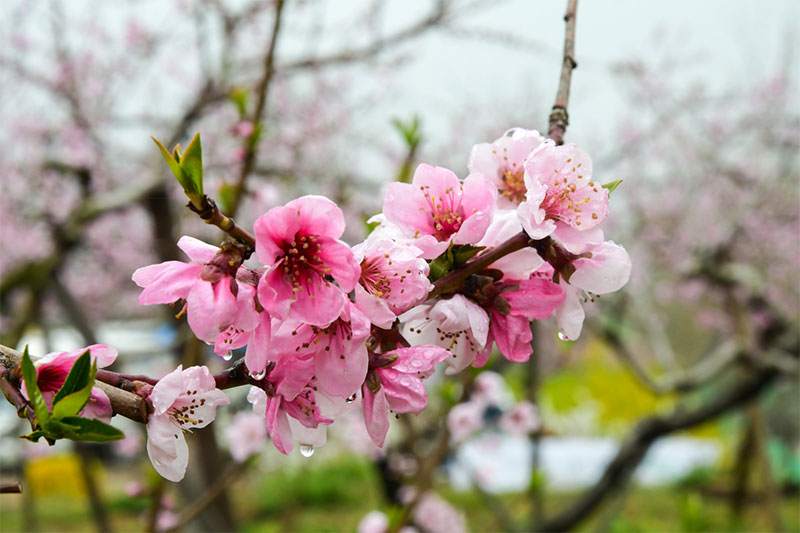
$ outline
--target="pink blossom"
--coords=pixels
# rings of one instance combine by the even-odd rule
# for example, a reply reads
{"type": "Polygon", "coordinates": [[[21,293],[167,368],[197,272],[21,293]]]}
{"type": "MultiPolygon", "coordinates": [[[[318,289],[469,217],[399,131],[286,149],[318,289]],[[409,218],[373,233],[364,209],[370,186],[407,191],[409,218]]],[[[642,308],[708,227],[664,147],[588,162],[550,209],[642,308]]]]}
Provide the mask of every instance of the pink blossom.
{"type": "Polygon", "coordinates": [[[188,461],[188,448],[183,432],[193,428],[202,428],[214,421],[217,406],[230,404],[229,398],[221,390],[217,389],[214,378],[206,366],[195,366],[184,369],[179,365],[175,370],[160,380],[154,387],[149,397],[154,409],[147,422],[147,452],[156,471],[164,478],[174,482],[180,481],[184,477],[188,461]]]}
{"type": "Polygon", "coordinates": [[[261,305],[277,318],[282,319],[288,317],[319,326],[327,325],[341,314],[346,300],[345,293],[354,289],[360,275],[360,269],[349,246],[340,240],[345,224],[342,211],[329,199],[319,196],[304,196],[281,206],[273,208],[255,221],[256,245],[256,254],[263,263],[270,266],[259,282],[258,295],[261,305]],[[331,276],[340,286],[335,286],[326,277],[331,276]]]}
{"type": "Polygon", "coordinates": [[[402,348],[383,354],[374,354],[370,361],[370,370],[362,389],[362,405],[366,427],[376,445],[383,446],[389,425],[387,413],[389,409],[397,413],[420,413],[427,405],[427,393],[421,380],[433,374],[435,364],[445,360],[451,355],[445,350],[433,345],[418,345],[410,348],[402,348]]]}
{"type": "Polygon", "coordinates": [[[591,294],[606,294],[618,290],[627,283],[630,277],[632,267],[630,258],[623,247],[609,241],[591,249],[586,256],[573,261],[574,271],[571,275],[568,283],[562,278],[559,283],[564,290],[566,295],[562,303],[555,312],[559,327],[561,340],[574,340],[579,337],[585,316],[581,300],[593,300],[591,294]],[[582,299],[581,291],[588,295],[582,299]]]}
{"type": "Polygon", "coordinates": [[[354,303],[346,301],[341,315],[327,326],[322,327],[291,319],[282,322],[272,339],[270,349],[274,359],[280,359],[284,354],[299,355],[311,354],[318,387],[327,394],[346,398],[355,393],[362,384],[366,375],[368,362],[367,350],[364,343],[370,333],[370,321],[354,303]]]}
{"type": "MultiPolygon", "coordinates": [[[[558,231],[567,231],[566,226],[581,231],[590,230],[602,222],[608,211],[608,191],[592,180],[592,161],[585,152],[574,145],[557,146],[551,141],[546,141],[529,157],[525,167],[526,200],[520,204],[517,212],[523,227],[532,239],[541,239],[558,231]]],[[[575,233],[570,233],[570,237],[575,237],[575,233]]]]}
{"type": "Polygon", "coordinates": [[[233,420],[226,429],[225,433],[231,455],[236,462],[243,462],[253,455],[261,451],[267,440],[267,432],[264,417],[252,412],[240,412],[235,415],[233,420]]]}
{"type": "Polygon", "coordinates": [[[547,318],[563,303],[566,293],[559,285],[548,280],[535,278],[521,281],[510,281],[500,284],[500,297],[507,306],[494,305],[489,310],[491,319],[488,339],[483,357],[488,357],[493,339],[501,353],[509,361],[520,362],[528,361],[532,352],[531,339],[530,320],[547,318]]]}
{"type": "Polygon", "coordinates": [[[471,396],[471,401],[479,403],[483,405],[495,405],[504,408],[510,406],[513,402],[513,395],[508,385],[502,375],[496,372],[486,370],[480,373],[476,378],[473,384],[471,396]]]}
{"type": "MultiPolygon", "coordinates": [[[[52,402],[57,392],[63,385],[76,360],[88,350],[92,361],[96,363],[98,368],[103,368],[111,365],[115,360],[118,354],[117,350],[104,344],[96,344],[69,352],[55,352],[47,354],[34,362],[37,373],[37,385],[42,393],[48,408],[52,409],[52,402]]],[[[99,388],[93,387],[87,404],[78,416],[97,419],[109,424],[113,413],[109,397],[99,388]]],[[[27,391],[23,382],[23,391],[27,397],[27,391]]]]}
{"type": "Polygon", "coordinates": [[[316,379],[313,375],[314,363],[310,354],[302,356],[285,356],[278,360],[267,376],[269,395],[265,390],[252,386],[247,396],[255,413],[265,418],[267,430],[276,448],[282,453],[288,455],[294,447],[293,442],[299,440],[301,444],[317,446],[324,442],[325,436],[324,429],[319,426],[331,424],[333,420],[323,416],[315,389],[316,379]],[[312,432],[302,431],[302,428],[317,430],[312,432]],[[307,441],[312,438],[314,442],[307,441]]]}
{"type": "Polygon", "coordinates": [[[412,184],[390,183],[384,198],[383,212],[388,220],[401,228],[423,252],[423,258],[430,259],[435,258],[446,250],[451,243],[458,245],[474,244],[480,240],[491,222],[497,191],[493,184],[482,175],[471,174],[462,183],[451,170],[420,163],[415,172],[412,184]]]}
{"type": "Polygon", "coordinates": [[[509,410],[503,413],[498,424],[502,430],[513,435],[526,435],[539,429],[541,423],[538,411],[535,405],[529,402],[520,402],[515,405],[509,410]]]}
{"type": "Polygon", "coordinates": [[[389,523],[388,517],[382,512],[376,510],[370,512],[362,518],[357,527],[357,533],[385,533],[388,531],[389,523]]]}
{"type": "Polygon", "coordinates": [[[134,282],[144,289],[139,297],[139,302],[144,305],[161,304],[170,304],[180,299],[185,299],[189,325],[197,337],[207,342],[217,342],[219,333],[230,325],[236,316],[238,307],[236,294],[238,290],[238,285],[235,279],[236,270],[229,272],[224,259],[219,256],[219,249],[188,236],[182,236],[177,245],[196,263],[185,263],[178,261],[169,261],[137,269],[132,276],[134,282]],[[217,264],[217,258],[223,259],[222,265],[217,264]]]}
{"type": "Polygon", "coordinates": [[[489,178],[497,188],[499,194],[498,199],[498,206],[505,208],[514,208],[524,200],[527,189],[524,181],[525,163],[528,157],[544,140],[541,134],[534,130],[527,130],[520,128],[512,128],[492,143],[484,143],[476,145],[471,150],[469,161],[469,172],[482,174],[489,178]]]}
{"type": "Polygon", "coordinates": [[[483,424],[483,415],[485,408],[485,404],[478,402],[465,402],[456,405],[448,411],[447,420],[447,425],[451,438],[455,442],[461,442],[480,428],[483,424]]]}
{"type": "Polygon", "coordinates": [[[352,249],[361,267],[359,282],[355,289],[356,304],[369,318],[372,323],[384,329],[390,328],[397,316],[425,298],[432,287],[428,279],[429,267],[427,262],[421,258],[422,251],[414,246],[404,245],[390,239],[372,236],[352,249]]]}
{"type": "Polygon", "coordinates": [[[462,533],[467,531],[466,520],[463,514],[457,510],[449,503],[434,493],[429,491],[422,495],[413,513],[414,523],[418,525],[423,531],[434,532],[462,533]]]}
{"type": "Polygon", "coordinates": [[[490,324],[488,315],[482,308],[462,295],[457,294],[449,298],[417,306],[400,316],[402,334],[412,345],[425,344],[437,345],[451,352],[452,357],[448,358],[449,367],[446,373],[451,374],[459,372],[473,363],[486,346],[490,324]]]}

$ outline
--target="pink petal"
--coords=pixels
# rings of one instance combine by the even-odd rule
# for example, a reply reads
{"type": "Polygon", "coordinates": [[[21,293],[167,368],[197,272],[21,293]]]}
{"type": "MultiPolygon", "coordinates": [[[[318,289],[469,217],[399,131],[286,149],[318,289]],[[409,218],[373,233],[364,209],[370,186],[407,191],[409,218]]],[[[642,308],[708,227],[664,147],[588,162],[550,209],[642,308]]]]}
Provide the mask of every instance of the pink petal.
{"type": "Polygon", "coordinates": [[[245,354],[245,364],[250,374],[254,376],[258,375],[264,371],[269,355],[269,348],[271,333],[271,321],[267,313],[263,313],[259,324],[249,337],[247,348],[245,354]]]}
{"type": "Polygon", "coordinates": [[[161,476],[170,481],[177,482],[183,479],[188,463],[189,450],[182,431],[172,422],[172,418],[168,415],[151,415],[148,420],[147,427],[147,449],[148,455],[155,469],[161,476]]]}
{"type": "Polygon", "coordinates": [[[502,295],[511,306],[511,314],[529,319],[543,319],[549,317],[552,313],[564,301],[565,292],[559,285],[545,279],[535,278],[518,282],[519,290],[507,292],[502,295]]]}
{"type": "Polygon", "coordinates": [[[182,250],[195,262],[200,263],[208,263],[214,258],[219,251],[218,247],[206,243],[190,236],[182,236],[179,240],[177,245],[182,250]]]}
{"type": "Polygon", "coordinates": [[[326,267],[330,269],[329,273],[337,282],[344,291],[348,292],[352,291],[358,281],[361,271],[351,248],[343,242],[327,237],[320,237],[317,242],[322,246],[321,258],[326,267]]]}
{"type": "Polygon", "coordinates": [[[367,386],[363,386],[362,391],[363,397],[362,406],[366,428],[372,440],[377,446],[382,447],[389,427],[388,412],[388,407],[383,387],[374,394],[369,390],[367,386]]]}
{"type": "Polygon", "coordinates": [[[233,321],[237,312],[236,298],[230,291],[230,278],[226,277],[219,281],[212,283],[200,281],[195,284],[187,297],[188,311],[188,322],[192,330],[199,339],[211,343],[216,341],[220,332],[227,328],[233,321]]]}
{"type": "Polygon", "coordinates": [[[576,269],[570,278],[570,284],[587,291],[597,294],[605,294],[618,290],[628,282],[632,267],[630,257],[623,247],[609,241],[591,249],[592,258],[582,258],[572,262],[576,269]]]}
{"type": "Polygon", "coordinates": [[[133,274],[132,278],[135,283],[144,289],[139,297],[139,302],[144,305],[161,304],[168,304],[187,297],[192,287],[199,279],[199,274],[204,265],[190,264],[174,261],[169,261],[156,265],[152,265],[138,269],[133,274]]]}
{"type": "Polygon", "coordinates": [[[493,317],[491,325],[491,332],[500,352],[507,360],[517,362],[524,362],[528,361],[532,352],[531,342],[532,340],[532,334],[530,328],[530,322],[527,318],[516,316],[508,316],[497,313],[493,313],[493,317]]]}
{"type": "Polygon", "coordinates": [[[319,280],[307,285],[306,290],[302,290],[296,293],[296,299],[289,309],[289,317],[299,321],[306,322],[313,325],[324,326],[329,324],[339,316],[348,300],[343,290],[319,277],[319,280]]]}
{"type": "Polygon", "coordinates": [[[98,388],[93,387],[91,391],[90,397],[86,405],[78,415],[85,418],[93,418],[109,424],[114,413],[110,400],[104,391],[98,388]]]}
{"type": "Polygon", "coordinates": [[[285,411],[281,408],[283,401],[280,396],[276,397],[268,398],[267,402],[266,419],[267,430],[273,443],[278,451],[286,455],[288,455],[293,449],[292,435],[287,416],[285,411]]]}
{"type": "Polygon", "coordinates": [[[385,392],[386,399],[389,406],[392,410],[398,413],[405,413],[412,412],[417,414],[423,410],[427,403],[427,393],[421,379],[415,376],[393,370],[393,368],[377,369],[381,383],[381,390],[385,392]]]}
{"type": "Polygon", "coordinates": [[[331,395],[346,398],[354,394],[364,382],[368,367],[368,356],[366,347],[362,345],[355,350],[348,353],[343,353],[341,342],[330,345],[331,350],[318,352],[314,359],[317,378],[322,391],[331,395]]]}

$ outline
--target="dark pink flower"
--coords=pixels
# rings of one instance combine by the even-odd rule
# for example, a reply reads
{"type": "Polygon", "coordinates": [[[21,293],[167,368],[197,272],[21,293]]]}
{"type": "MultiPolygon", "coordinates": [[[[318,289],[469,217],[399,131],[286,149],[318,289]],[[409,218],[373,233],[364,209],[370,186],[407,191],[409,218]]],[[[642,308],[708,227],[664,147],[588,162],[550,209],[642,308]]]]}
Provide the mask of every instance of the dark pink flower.
{"type": "MultiPolygon", "coordinates": [[[[47,354],[34,362],[37,373],[37,385],[41,391],[48,408],[52,409],[52,402],[57,392],[63,385],[76,360],[88,350],[92,361],[96,363],[98,368],[103,368],[112,364],[118,355],[117,350],[103,344],[97,344],[69,352],[55,352],[47,354]]],[[[78,416],[97,419],[109,424],[113,413],[109,397],[99,388],[93,387],[87,404],[78,416]]],[[[27,395],[27,391],[23,383],[23,392],[27,395]]]]}
{"type": "Polygon", "coordinates": [[[259,282],[258,293],[260,304],[275,317],[281,319],[288,317],[316,325],[327,325],[340,315],[346,300],[346,293],[354,289],[360,274],[360,269],[349,246],[340,240],[345,224],[343,213],[333,202],[323,196],[304,196],[279,207],[275,207],[257,219],[254,226],[257,240],[256,253],[260,261],[270,266],[259,282]],[[329,277],[338,283],[338,287],[330,281],[329,277]]]}
{"type": "Polygon", "coordinates": [[[370,321],[355,304],[347,301],[341,314],[338,318],[326,326],[322,327],[290,319],[283,321],[274,334],[270,348],[273,358],[277,360],[281,357],[311,354],[318,387],[328,395],[347,398],[356,392],[362,384],[366,375],[368,363],[367,350],[364,343],[370,333],[370,321]]]}
{"type": "Polygon", "coordinates": [[[370,370],[362,389],[362,404],[366,426],[369,433],[376,445],[383,446],[389,425],[388,416],[389,409],[397,413],[420,413],[427,405],[427,393],[421,380],[433,374],[435,365],[449,358],[450,352],[437,346],[429,345],[421,345],[408,348],[402,348],[383,354],[374,355],[370,363],[370,370]]]}

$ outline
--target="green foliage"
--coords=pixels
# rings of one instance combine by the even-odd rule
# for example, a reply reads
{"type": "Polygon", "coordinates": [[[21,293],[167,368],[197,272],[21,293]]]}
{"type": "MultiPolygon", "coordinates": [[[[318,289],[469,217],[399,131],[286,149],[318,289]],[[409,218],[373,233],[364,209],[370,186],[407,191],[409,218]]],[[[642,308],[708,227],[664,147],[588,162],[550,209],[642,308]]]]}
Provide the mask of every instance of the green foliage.
{"type": "Polygon", "coordinates": [[[229,98],[236,108],[240,118],[244,119],[247,114],[247,110],[250,94],[248,89],[244,87],[238,87],[238,86],[231,89],[228,95],[229,98]]]}
{"type": "Polygon", "coordinates": [[[217,200],[218,205],[223,213],[230,213],[236,194],[236,186],[224,181],[223,182],[218,191],[217,200]]]}
{"type": "Polygon", "coordinates": [[[400,118],[395,118],[392,120],[392,124],[402,137],[409,149],[415,149],[422,142],[421,123],[419,116],[415,115],[409,122],[405,123],[400,118]]]}
{"type": "Polygon", "coordinates": [[[36,381],[37,373],[26,347],[21,362],[26,388],[38,422],[38,429],[22,437],[36,443],[42,436],[49,441],[65,438],[77,441],[106,442],[123,438],[124,434],[116,428],[94,419],[84,418],[77,416],[84,408],[90,397],[96,374],[96,363],[92,362],[89,350],[83,353],[74,363],[64,383],[54,396],[52,414],[48,409],[46,403],[36,381]]]}
{"type": "Polygon", "coordinates": [[[187,196],[193,204],[199,205],[203,195],[203,179],[202,148],[199,133],[197,133],[187,147],[185,152],[181,155],[181,148],[178,144],[171,154],[158,139],[152,138],[158,147],[173,174],[179,182],[187,196]]]}
{"type": "Polygon", "coordinates": [[[24,349],[21,362],[23,377],[30,402],[35,412],[37,421],[41,424],[46,424],[50,419],[50,415],[46,403],[37,383],[37,373],[29,354],[27,344],[24,349]]]}
{"type": "Polygon", "coordinates": [[[291,507],[323,507],[356,506],[364,503],[364,494],[375,493],[379,490],[377,473],[371,463],[363,459],[349,457],[338,460],[319,464],[308,463],[310,467],[292,471],[281,470],[265,477],[259,491],[259,507],[263,512],[277,513],[291,507]]]}
{"type": "Polygon", "coordinates": [[[485,248],[480,246],[464,245],[458,246],[451,244],[446,251],[436,258],[430,264],[430,268],[429,279],[434,282],[443,277],[455,269],[463,265],[485,248]]]}
{"type": "Polygon", "coordinates": [[[689,532],[701,532],[709,530],[710,522],[701,496],[696,493],[687,493],[683,499],[680,510],[680,519],[682,531],[689,532]]]}
{"type": "Polygon", "coordinates": [[[612,182],[602,185],[603,188],[608,189],[609,193],[609,195],[624,181],[620,179],[621,180],[616,180],[612,182]]]}

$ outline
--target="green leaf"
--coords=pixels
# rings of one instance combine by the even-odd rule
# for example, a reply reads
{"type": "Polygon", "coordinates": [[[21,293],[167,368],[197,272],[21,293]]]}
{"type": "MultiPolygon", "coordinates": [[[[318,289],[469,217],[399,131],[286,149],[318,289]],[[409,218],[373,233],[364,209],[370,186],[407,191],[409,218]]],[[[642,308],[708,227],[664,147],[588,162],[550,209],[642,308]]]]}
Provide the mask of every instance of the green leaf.
{"type": "Polygon", "coordinates": [[[447,256],[447,252],[430,262],[429,279],[434,282],[448,274],[451,270],[453,265],[447,256]]]}
{"type": "Polygon", "coordinates": [[[32,442],[38,442],[39,439],[44,436],[44,432],[40,430],[36,430],[29,434],[20,436],[20,438],[26,439],[32,442]]]}
{"type": "Polygon", "coordinates": [[[182,167],[180,161],[182,157],[180,153],[180,145],[176,146],[172,154],[164,147],[162,143],[153,137],[151,137],[158,147],[163,157],[174,175],[179,182],[184,191],[191,200],[199,199],[202,195],[201,191],[195,188],[195,184],[192,179],[185,171],[182,167]]]}
{"type": "Polygon", "coordinates": [[[229,97],[236,107],[240,118],[245,118],[247,111],[247,105],[249,97],[249,92],[246,88],[240,87],[233,87],[229,93],[229,97]]]}
{"type": "Polygon", "coordinates": [[[52,414],[54,418],[59,419],[66,417],[76,416],[84,408],[90,397],[97,369],[96,364],[91,361],[88,349],[74,364],[64,384],[54,397],[52,414]]]}
{"type": "Polygon", "coordinates": [[[24,349],[21,361],[22,372],[26,387],[26,389],[30,402],[33,407],[37,419],[40,425],[44,425],[51,418],[46,403],[37,383],[37,373],[29,354],[27,344],[24,349]]]}
{"type": "Polygon", "coordinates": [[[233,185],[225,181],[223,181],[217,193],[216,198],[218,206],[223,213],[230,213],[232,204],[235,196],[236,186],[233,185]]]}
{"type": "Polygon", "coordinates": [[[453,261],[455,267],[465,264],[470,259],[486,248],[482,246],[462,245],[453,250],[453,261]]]}
{"type": "Polygon", "coordinates": [[[192,140],[179,160],[180,166],[184,173],[193,185],[193,190],[198,194],[203,194],[203,174],[202,149],[200,137],[198,132],[192,140]]]}
{"type": "Polygon", "coordinates": [[[124,438],[124,434],[119,429],[95,419],[76,417],[67,417],[59,421],[52,421],[60,424],[62,423],[68,430],[64,436],[69,439],[78,441],[107,442],[124,438]]]}
{"type": "Polygon", "coordinates": [[[602,185],[603,188],[608,189],[609,193],[609,195],[624,181],[620,179],[606,184],[602,185]]]}
{"type": "Polygon", "coordinates": [[[91,359],[90,350],[87,349],[74,363],[64,383],[55,396],[53,400],[54,405],[60,402],[61,399],[76,392],[80,391],[85,388],[90,381],[90,374],[93,365],[91,359]]]}

